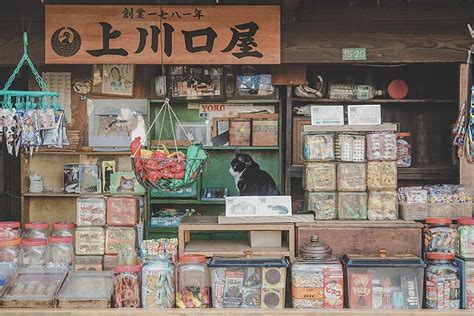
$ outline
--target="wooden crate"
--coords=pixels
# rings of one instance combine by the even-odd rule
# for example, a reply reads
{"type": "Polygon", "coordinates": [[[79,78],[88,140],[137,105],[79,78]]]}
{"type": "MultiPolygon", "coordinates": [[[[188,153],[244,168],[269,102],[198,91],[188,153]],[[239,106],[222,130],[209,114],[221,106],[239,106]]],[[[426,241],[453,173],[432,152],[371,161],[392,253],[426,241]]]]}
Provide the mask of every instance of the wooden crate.
{"type": "Polygon", "coordinates": [[[229,126],[229,146],[251,146],[251,119],[231,119],[229,126]]]}
{"type": "Polygon", "coordinates": [[[252,146],[278,146],[278,120],[256,119],[252,119],[252,146]]]}
{"type": "Polygon", "coordinates": [[[472,217],[473,211],[472,203],[400,203],[400,218],[407,220],[424,220],[428,217],[448,217],[453,219],[457,219],[460,217],[472,217]]]}
{"type": "Polygon", "coordinates": [[[332,249],[335,256],[339,258],[348,253],[363,254],[377,254],[379,249],[383,248],[387,250],[389,254],[401,254],[408,253],[421,256],[422,252],[422,232],[423,224],[410,221],[339,221],[320,221],[312,223],[296,223],[296,230],[297,250],[301,249],[304,245],[308,243],[312,235],[318,235],[321,241],[326,242],[332,249]]]}

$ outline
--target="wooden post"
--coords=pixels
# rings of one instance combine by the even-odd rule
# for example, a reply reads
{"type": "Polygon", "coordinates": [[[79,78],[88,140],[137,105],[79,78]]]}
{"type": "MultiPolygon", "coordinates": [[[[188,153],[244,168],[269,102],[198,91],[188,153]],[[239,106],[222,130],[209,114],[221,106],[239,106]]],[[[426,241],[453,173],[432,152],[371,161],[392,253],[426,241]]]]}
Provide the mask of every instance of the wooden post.
{"type": "MultiPolygon", "coordinates": [[[[465,155],[464,150],[461,157],[459,157],[460,161],[459,163],[460,169],[460,183],[470,189],[470,193],[474,193],[474,164],[467,161],[465,155]]],[[[467,97],[467,78],[468,64],[461,64],[459,74],[459,107],[466,101],[467,97]]],[[[469,114],[467,114],[468,118],[469,120],[469,114]]]]}

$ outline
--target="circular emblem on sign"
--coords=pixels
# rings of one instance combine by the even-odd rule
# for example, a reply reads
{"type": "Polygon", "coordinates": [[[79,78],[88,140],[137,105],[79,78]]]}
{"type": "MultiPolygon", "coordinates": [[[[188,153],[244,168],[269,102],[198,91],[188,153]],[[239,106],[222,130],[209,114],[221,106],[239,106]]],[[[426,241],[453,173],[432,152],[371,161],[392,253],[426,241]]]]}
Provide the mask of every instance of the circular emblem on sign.
{"type": "Polygon", "coordinates": [[[81,44],[81,38],[79,34],[75,29],[68,27],[63,27],[56,30],[53,34],[51,38],[51,46],[55,53],[60,56],[65,57],[70,57],[74,55],[79,51],[81,44]]]}

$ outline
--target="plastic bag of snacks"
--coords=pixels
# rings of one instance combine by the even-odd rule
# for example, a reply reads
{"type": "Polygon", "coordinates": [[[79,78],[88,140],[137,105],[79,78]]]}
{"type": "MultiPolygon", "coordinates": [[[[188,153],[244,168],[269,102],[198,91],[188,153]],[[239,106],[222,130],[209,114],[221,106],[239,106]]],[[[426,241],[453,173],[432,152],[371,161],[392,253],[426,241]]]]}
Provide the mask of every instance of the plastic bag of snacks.
{"type": "Polygon", "coordinates": [[[336,165],[337,164],[333,163],[306,162],[304,167],[303,182],[303,186],[304,190],[313,192],[316,191],[336,191],[336,165]]]}
{"type": "Polygon", "coordinates": [[[303,139],[303,159],[310,161],[329,161],[335,159],[334,146],[334,138],[333,134],[328,133],[324,134],[304,134],[303,139]]]}
{"type": "Polygon", "coordinates": [[[368,220],[394,220],[398,219],[398,214],[397,191],[370,191],[368,197],[368,220]]]}
{"type": "Polygon", "coordinates": [[[391,133],[385,132],[380,133],[371,133],[367,134],[367,158],[370,162],[375,160],[380,161],[390,160],[397,161],[397,139],[395,133],[391,133]]]}
{"type": "Polygon", "coordinates": [[[396,161],[382,161],[378,162],[374,161],[369,161],[367,164],[367,186],[369,190],[397,190],[397,168],[396,161]]]}
{"type": "Polygon", "coordinates": [[[366,191],[367,187],[366,178],[367,174],[366,163],[342,163],[338,163],[337,170],[337,187],[338,191],[366,191]]]}

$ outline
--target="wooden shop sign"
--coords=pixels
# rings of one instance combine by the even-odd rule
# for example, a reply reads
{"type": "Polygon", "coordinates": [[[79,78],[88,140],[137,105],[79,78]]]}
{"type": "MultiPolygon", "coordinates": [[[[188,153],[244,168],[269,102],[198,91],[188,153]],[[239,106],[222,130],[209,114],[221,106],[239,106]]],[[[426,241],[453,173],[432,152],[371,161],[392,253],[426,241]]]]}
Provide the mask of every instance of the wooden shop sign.
{"type": "Polygon", "coordinates": [[[45,62],[52,64],[158,64],[162,62],[166,64],[280,64],[280,6],[231,6],[227,5],[207,6],[173,6],[139,5],[45,5],[45,62]]]}

